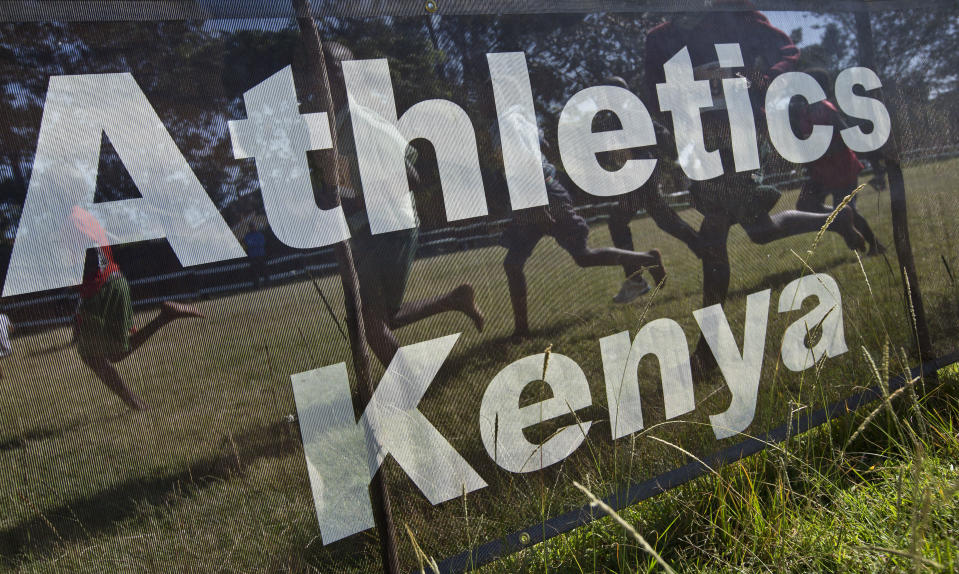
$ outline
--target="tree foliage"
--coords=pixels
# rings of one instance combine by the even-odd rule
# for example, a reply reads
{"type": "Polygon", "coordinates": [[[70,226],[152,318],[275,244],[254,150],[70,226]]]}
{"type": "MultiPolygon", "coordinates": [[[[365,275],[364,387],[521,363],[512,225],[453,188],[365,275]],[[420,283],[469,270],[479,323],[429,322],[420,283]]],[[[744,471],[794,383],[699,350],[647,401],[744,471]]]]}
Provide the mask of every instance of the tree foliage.
{"type": "MultiPolygon", "coordinates": [[[[11,241],[29,180],[47,84],[51,75],[129,72],[135,77],[213,200],[231,223],[262,209],[253,162],[234,160],[225,122],[245,117],[241,94],[287,64],[302,74],[304,55],[296,26],[291,21],[253,20],[236,23],[191,21],[38,23],[7,23],[0,25],[0,110],[0,238],[11,241]]],[[[492,119],[478,113],[488,75],[487,52],[523,51],[527,56],[536,108],[548,141],[553,140],[559,113],[570,95],[611,75],[623,76],[634,90],[641,93],[644,35],[667,15],[640,13],[577,14],[380,17],[357,20],[329,17],[319,22],[322,36],[348,45],[358,58],[388,58],[399,112],[424,99],[445,98],[463,106],[475,121],[481,152],[490,145],[484,129],[492,119]]],[[[945,116],[954,125],[959,64],[959,25],[955,11],[900,10],[871,12],[878,72],[909,114],[928,106],[941,108],[936,117],[924,112],[910,119],[918,130],[946,132],[945,116]]],[[[819,43],[803,46],[803,65],[823,67],[835,72],[858,62],[855,21],[852,14],[820,14],[822,33],[819,43]]],[[[119,159],[105,145],[98,199],[107,200],[137,194],[123,174],[119,159]]],[[[426,179],[424,210],[441,214],[436,177],[426,179]]],[[[430,172],[431,148],[420,146],[424,172],[430,172]]],[[[310,94],[301,94],[304,111],[314,111],[310,94]]],[[[487,154],[481,153],[485,170],[498,171],[487,154]]],[[[800,28],[792,36],[802,40],[800,28]]]]}

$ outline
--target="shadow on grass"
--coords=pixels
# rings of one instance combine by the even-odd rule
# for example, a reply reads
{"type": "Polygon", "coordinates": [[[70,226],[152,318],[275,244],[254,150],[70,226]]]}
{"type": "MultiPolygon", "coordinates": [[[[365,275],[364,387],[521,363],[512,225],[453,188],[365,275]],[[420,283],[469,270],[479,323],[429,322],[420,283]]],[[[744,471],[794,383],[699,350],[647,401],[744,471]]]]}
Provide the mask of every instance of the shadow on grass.
{"type": "Polygon", "coordinates": [[[41,349],[35,349],[30,351],[23,356],[33,358],[54,354],[67,349],[75,345],[75,341],[71,337],[71,339],[66,340],[41,349]]]}
{"type": "MultiPolygon", "coordinates": [[[[271,425],[250,430],[242,435],[224,437],[219,454],[198,461],[181,472],[162,476],[130,480],[113,486],[87,497],[71,501],[54,508],[37,510],[33,503],[19,492],[11,495],[25,506],[34,510],[36,514],[14,526],[0,531],[0,564],[16,565],[36,558],[36,554],[50,553],[57,545],[84,539],[91,539],[99,534],[114,530],[119,522],[135,516],[142,511],[142,505],[175,504],[178,498],[187,498],[210,486],[243,474],[250,465],[259,460],[283,457],[302,449],[298,426],[295,422],[279,421],[271,425]]],[[[43,439],[60,434],[70,429],[61,429],[54,431],[40,431],[27,440],[43,439]]],[[[16,446],[23,439],[17,438],[3,443],[16,446]]]]}
{"type": "Polygon", "coordinates": [[[56,428],[46,428],[36,429],[22,433],[20,435],[7,438],[0,438],[0,453],[12,451],[18,449],[27,447],[30,442],[41,441],[62,436],[91,424],[102,424],[122,417],[124,414],[118,414],[93,420],[87,420],[87,419],[74,421],[56,428]]]}
{"type": "Polygon", "coordinates": [[[503,367],[503,358],[515,355],[517,358],[531,354],[540,353],[552,342],[559,340],[568,329],[584,324],[584,319],[571,316],[564,316],[547,325],[532,329],[528,336],[521,338],[510,336],[503,336],[485,339],[471,352],[461,353],[449,358],[442,368],[444,375],[454,380],[466,371],[478,371],[495,366],[503,367]],[[514,353],[513,349],[523,349],[523,353],[514,353]]]}
{"type": "MultiPolygon", "coordinates": [[[[753,293],[758,289],[769,287],[780,288],[797,279],[802,275],[810,272],[803,273],[801,268],[797,265],[795,268],[783,270],[775,273],[770,273],[763,276],[762,285],[758,286],[753,284],[743,286],[737,289],[728,291],[727,299],[743,297],[753,293]]],[[[850,251],[849,254],[841,254],[816,264],[812,266],[815,272],[821,273],[849,263],[855,264],[855,257],[850,251]]],[[[797,258],[796,263],[801,264],[797,258]]]]}

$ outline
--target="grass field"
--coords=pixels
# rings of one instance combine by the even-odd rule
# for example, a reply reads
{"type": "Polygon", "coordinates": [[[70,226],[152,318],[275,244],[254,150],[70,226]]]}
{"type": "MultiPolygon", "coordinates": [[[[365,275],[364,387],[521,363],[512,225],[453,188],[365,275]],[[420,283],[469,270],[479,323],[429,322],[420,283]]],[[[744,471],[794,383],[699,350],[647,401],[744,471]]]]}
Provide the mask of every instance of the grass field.
{"type": "MultiPolygon", "coordinates": [[[[349,350],[310,282],[299,282],[198,303],[209,316],[205,321],[182,321],[165,330],[119,368],[133,388],[153,409],[131,414],[78,360],[66,328],[15,339],[15,356],[4,360],[0,391],[0,567],[26,571],[166,571],[178,564],[199,572],[305,571],[365,571],[378,568],[375,531],[323,547],[310,493],[289,375],[349,359],[349,350]]],[[[399,331],[402,344],[409,344],[459,332],[464,333],[421,404],[421,410],[488,483],[490,487],[433,508],[392,461],[386,464],[398,526],[408,525],[427,554],[444,557],[586,503],[574,479],[602,497],[616,484],[650,477],[690,460],[675,444],[697,456],[738,440],[716,441],[707,417],[725,410],[730,397],[721,377],[696,383],[697,410],[665,425],[657,366],[647,359],[639,366],[644,415],[649,431],[611,442],[598,339],[664,316],[679,321],[693,345],[699,332],[691,312],[701,306],[701,264],[682,244],[659,231],[647,218],[632,222],[638,249],[661,248],[670,273],[665,290],[626,307],[611,303],[623,274],[617,267],[580,270],[552,240],[541,241],[528,265],[532,339],[518,344],[509,339],[512,321],[502,264],[503,249],[494,247],[418,260],[413,269],[406,298],[424,297],[470,281],[487,316],[487,329],[479,335],[464,316],[441,316],[399,331]],[[516,359],[542,352],[547,346],[579,362],[590,382],[594,406],[576,413],[594,424],[585,443],[564,462],[537,473],[516,476],[496,468],[480,442],[477,415],[485,387],[498,371],[516,359]]],[[[890,250],[888,257],[859,260],[831,233],[810,257],[811,234],[761,246],[750,243],[738,227],[729,237],[733,277],[726,315],[741,342],[746,294],[773,289],[759,406],[750,434],[771,428],[797,411],[835,400],[877,382],[862,347],[878,356],[887,340],[914,365],[918,360],[892,243],[888,196],[865,189],[858,206],[890,250]],[[787,372],[779,363],[779,342],[785,327],[799,316],[775,313],[780,289],[803,272],[798,253],[814,271],[831,274],[841,287],[848,352],[802,373],[787,372]]],[[[912,240],[937,355],[959,348],[959,291],[948,270],[959,270],[956,230],[959,160],[907,169],[912,240]]],[[[576,550],[558,554],[532,550],[492,569],[534,569],[549,564],[576,572],[597,568],[578,560],[576,550]]],[[[640,552],[617,567],[605,547],[591,554],[603,568],[627,571],[648,567],[640,552]]],[[[614,527],[599,524],[564,538],[559,548],[597,549],[576,536],[600,536],[614,527]]],[[[667,501],[696,500],[710,493],[710,484],[698,483],[669,494],[667,501]]],[[[336,309],[343,309],[336,279],[319,281],[336,309]]],[[[572,417],[538,425],[530,434],[542,439],[572,417]]],[[[590,245],[610,245],[605,225],[597,225],[590,237],[590,245]]],[[[745,481],[763,462],[736,464],[745,481]]],[[[410,567],[414,558],[404,536],[403,558],[410,567]]],[[[782,198],[780,209],[795,202],[795,190],[782,198]]],[[[698,225],[698,214],[688,209],[682,217],[698,225]]],[[[152,317],[148,311],[137,317],[138,325],[152,317]]],[[[680,545],[674,556],[688,562],[680,545]]]]}
{"type": "Polygon", "coordinates": [[[939,385],[918,402],[906,392],[871,406],[858,416],[840,419],[644,502],[621,511],[620,518],[632,531],[607,517],[502,560],[484,569],[488,573],[527,571],[574,572],[660,572],[670,566],[680,572],[852,572],[955,572],[959,563],[959,370],[955,366],[939,372],[939,385]],[[659,554],[657,559],[644,549],[641,539],[659,554]]]}

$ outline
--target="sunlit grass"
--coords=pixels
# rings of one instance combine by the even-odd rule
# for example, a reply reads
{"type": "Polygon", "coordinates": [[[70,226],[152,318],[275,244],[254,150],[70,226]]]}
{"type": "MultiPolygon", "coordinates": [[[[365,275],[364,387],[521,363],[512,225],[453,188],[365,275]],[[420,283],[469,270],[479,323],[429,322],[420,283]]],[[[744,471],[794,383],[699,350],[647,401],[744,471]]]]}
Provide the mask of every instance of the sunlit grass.
{"type": "MultiPolygon", "coordinates": [[[[328,548],[321,544],[296,423],[289,374],[350,359],[348,349],[309,281],[199,302],[209,319],[176,323],[121,366],[121,373],[154,410],[132,415],[78,361],[65,328],[18,338],[0,385],[0,568],[28,571],[168,571],[181,564],[199,571],[342,572],[376,570],[378,557],[374,531],[328,548]]],[[[657,366],[648,360],[639,367],[647,432],[611,442],[597,338],[626,330],[634,334],[642,322],[665,316],[679,321],[693,344],[697,331],[691,312],[701,306],[701,265],[680,242],[664,235],[646,218],[632,222],[637,249],[661,248],[671,276],[667,289],[629,307],[611,304],[623,272],[613,268],[580,270],[552,240],[541,241],[528,265],[533,339],[518,344],[507,338],[513,326],[499,247],[421,259],[414,264],[407,298],[419,298],[471,281],[489,320],[481,335],[460,315],[441,316],[398,332],[403,344],[464,332],[420,408],[491,487],[433,508],[392,462],[386,464],[406,566],[417,565],[408,531],[427,557],[440,558],[589,502],[573,483],[574,479],[600,497],[621,483],[650,477],[689,461],[676,445],[699,457],[733,441],[717,443],[707,419],[729,404],[721,378],[696,388],[697,411],[664,425],[657,366]],[[563,464],[532,475],[516,476],[497,470],[479,441],[476,414],[487,383],[507,363],[549,347],[578,361],[588,376],[595,405],[577,415],[594,423],[583,446],[563,464]]],[[[900,393],[843,449],[870,412],[843,419],[620,513],[675,571],[871,571],[954,568],[959,515],[948,489],[957,482],[956,374],[945,374],[936,397],[917,404],[911,392],[900,393]]],[[[888,198],[867,188],[860,194],[858,206],[890,249],[889,258],[856,259],[832,233],[823,237],[808,265],[837,279],[842,291],[848,353],[800,374],[777,368],[780,336],[791,319],[772,311],[754,435],[784,421],[790,414],[823,405],[879,380],[863,347],[880,367],[888,341],[892,375],[917,360],[892,243],[888,198]]],[[[909,168],[910,229],[937,355],[956,349],[959,338],[959,291],[946,268],[959,269],[954,229],[959,210],[954,193],[959,160],[909,168]]],[[[602,520],[487,567],[491,571],[633,572],[659,568],[638,542],[609,520],[602,520]]],[[[733,280],[726,315],[741,340],[746,294],[772,287],[774,305],[783,286],[800,275],[813,234],[757,247],[736,227],[730,237],[733,280]]],[[[335,309],[343,309],[336,278],[319,280],[335,309]]],[[[591,245],[610,245],[605,225],[593,226],[591,245]]],[[[688,209],[681,215],[696,226],[700,216],[688,209]]],[[[555,428],[548,423],[533,431],[542,438],[555,428]]],[[[795,201],[795,191],[785,194],[780,209],[795,201]]]]}
{"type": "Polygon", "coordinates": [[[959,377],[959,370],[941,369],[938,386],[918,404],[911,404],[905,393],[889,401],[889,417],[873,418],[859,434],[855,432],[868,415],[837,421],[638,505],[620,511],[618,517],[652,544],[659,557],[652,556],[632,533],[606,518],[485,568],[485,572],[510,572],[518,569],[557,572],[630,572],[659,571],[663,561],[679,572],[883,572],[890,571],[953,572],[959,565],[959,377]],[[836,447],[856,434],[846,451],[836,447]]]}

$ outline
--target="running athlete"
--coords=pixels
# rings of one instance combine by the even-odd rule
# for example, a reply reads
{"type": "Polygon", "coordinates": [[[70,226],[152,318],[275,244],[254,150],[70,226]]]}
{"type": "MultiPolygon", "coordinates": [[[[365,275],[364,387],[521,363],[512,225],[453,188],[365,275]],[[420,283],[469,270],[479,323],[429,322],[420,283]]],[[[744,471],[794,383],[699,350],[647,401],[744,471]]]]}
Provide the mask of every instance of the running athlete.
{"type": "MultiPolygon", "coordinates": [[[[719,150],[724,170],[723,175],[706,181],[693,182],[690,190],[694,206],[705,216],[699,231],[703,246],[704,306],[725,302],[729,287],[730,273],[727,245],[729,229],[736,224],[740,224],[754,243],[762,244],[799,234],[819,231],[827,222],[828,214],[788,211],[769,214],[781,195],[775,187],[759,185],[749,171],[737,172],[734,164],[728,116],[720,96],[714,93],[714,107],[702,113],[706,150],[719,150]]],[[[766,88],[774,77],[794,68],[800,52],[786,34],[774,26],[746,0],[726,0],[723,4],[740,10],[684,13],[652,29],[646,37],[645,77],[650,90],[655,93],[656,85],[665,82],[664,65],[670,58],[685,47],[697,72],[707,75],[718,68],[716,44],[739,44],[746,69],[744,74],[750,82],[750,95],[759,133],[763,133],[765,125],[764,101],[766,88]]],[[[850,249],[865,249],[865,241],[856,229],[852,209],[842,211],[828,229],[841,235],[850,249]]]]}
{"type": "MultiPolygon", "coordinates": [[[[831,213],[835,209],[824,204],[826,200],[832,194],[834,204],[838,205],[858,187],[858,175],[864,168],[857,155],[843,141],[840,131],[848,127],[834,103],[827,99],[810,105],[804,101],[798,104],[796,114],[799,118],[797,123],[799,134],[807,138],[815,125],[827,125],[835,127],[830,145],[824,156],[806,165],[808,179],[803,185],[795,208],[804,211],[831,213]]],[[[885,253],[885,247],[879,242],[867,221],[856,209],[856,196],[847,203],[855,215],[855,226],[869,244],[868,256],[885,253]]],[[[828,93],[830,83],[828,72],[819,68],[806,70],[828,93]]]]}
{"type": "MultiPolygon", "coordinates": [[[[666,278],[666,271],[659,251],[637,252],[616,248],[590,248],[587,244],[589,229],[587,222],[574,210],[571,196],[558,179],[558,169],[542,154],[550,148],[541,133],[538,149],[529,152],[541,155],[549,205],[514,213],[513,219],[504,231],[499,243],[508,249],[504,261],[514,320],[513,338],[529,337],[528,292],[524,267],[539,240],[548,235],[570,254],[579,267],[605,266],[623,266],[629,274],[638,275],[648,269],[657,285],[664,286],[666,278]]],[[[493,121],[490,130],[491,147],[497,163],[501,165],[502,155],[499,134],[499,121],[493,121]]],[[[485,115],[496,118],[496,111],[492,109],[493,97],[489,94],[480,100],[485,115]]],[[[521,114],[505,114],[505,116],[521,121],[521,114]]]]}
{"type": "MultiPolygon", "coordinates": [[[[661,163],[659,168],[645,185],[630,193],[620,196],[607,221],[608,228],[614,247],[629,251],[635,250],[629,224],[637,211],[643,210],[652,218],[659,228],[682,241],[698,256],[702,249],[698,233],[680,217],[659,193],[660,172],[663,168],[661,163]]],[[[623,264],[625,278],[619,291],[612,300],[617,303],[628,303],[648,292],[651,288],[637,268],[629,264],[623,264]]],[[[653,158],[666,160],[645,149],[625,149],[596,155],[602,165],[610,171],[619,170],[627,160],[653,158]]],[[[672,136],[662,124],[653,122],[659,149],[668,149],[672,136]]],[[[618,76],[612,76],[603,81],[605,85],[629,89],[625,80],[618,76]]],[[[619,129],[621,126],[611,126],[609,121],[603,121],[599,127],[619,129]]]]}
{"type": "Polygon", "coordinates": [[[106,386],[132,409],[140,411],[149,408],[128,386],[114,366],[137,350],[160,329],[176,319],[190,317],[203,318],[203,314],[193,307],[168,301],[163,303],[158,316],[138,330],[133,325],[129,284],[114,260],[106,234],[94,217],[81,207],[74,207],[70,220],[79,231],[94,242],[97,247],[87,250],[83,280],[79,288],[80,297],[74,321],[74,337],[80,358],[106,386]]]}
{"type": "MultiPolygon", "coordinates": [[[[470,318],[479,332],[485,326],[485,318],[475,301],[475,292],[470,284],[464,283],[441,295],[410,302],[403,301],[412,265],[418,245],[418,228],[372,235],[365,210],[350,117],[350,113],[369,113],[366,109],[353,112],[348,107],[341,61],[353,59],[353,53],[340,43],[326,42],[323,46],[335,115],[338,152],[339,193],[351,232],[351,246],[360,287],[363,320],[370,348],[384,366],[389,365],[399,346],[394,330],[447,311],[458,311],[470,318]]],[[[407,168],[410,178],[416,182],[417,176],[413,164],[416,158],[415,149],[407,147],[407,168]]],[[[384,138],[401,137],[398,132],[384,133],[384,138]]]]}

